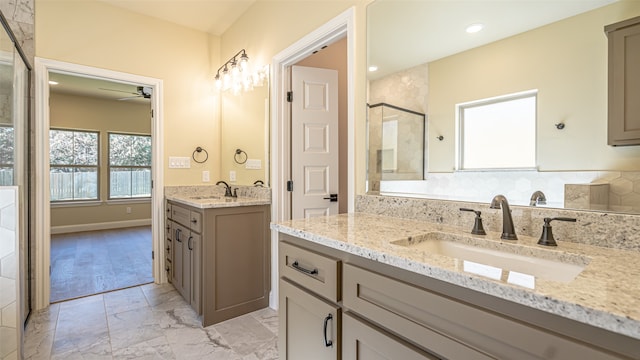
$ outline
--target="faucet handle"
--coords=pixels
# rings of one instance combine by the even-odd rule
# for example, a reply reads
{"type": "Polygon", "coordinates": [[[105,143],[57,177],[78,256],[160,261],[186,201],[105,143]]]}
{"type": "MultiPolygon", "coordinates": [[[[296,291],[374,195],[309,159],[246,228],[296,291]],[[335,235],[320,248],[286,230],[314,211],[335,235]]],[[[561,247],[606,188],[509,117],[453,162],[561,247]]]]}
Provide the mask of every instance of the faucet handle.
{"type": "Polygon", "coordinates": [[[574,218],[562,217],[555,217],[553,218],[544,218],[544,222],[543,229],[541,236],[537,244],[541,245],[550,246],[558,246],[553,236],[552,229],[550,222],[554,220],[572,222],[578,221],[574,218]]]}
{"type": "Polygon", "coordinates": [[[486,235],[486,233],[483,227],[483,225],[481,215],[481,211],[479,211],[467,208],[461,208],[458,210],[463,211],[473,212],[476,214],[474,226],[471,232],[472,234],[481,235],[486,235]]]}

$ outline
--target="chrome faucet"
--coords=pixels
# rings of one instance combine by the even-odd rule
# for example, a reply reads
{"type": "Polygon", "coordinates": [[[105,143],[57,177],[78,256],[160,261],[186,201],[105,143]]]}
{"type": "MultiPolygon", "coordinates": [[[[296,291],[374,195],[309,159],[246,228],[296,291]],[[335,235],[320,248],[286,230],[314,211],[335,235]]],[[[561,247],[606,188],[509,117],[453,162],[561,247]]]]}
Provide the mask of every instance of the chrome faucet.
{"type": "Polygon", "coordinates": [[[508,202],[504,195],[495,195],[491,202],[490,208],[495,209],[502,209],[503,215],[503,229],[501,239],[510,240],[518,240],[517,236],[515,232],[514,226],[508,202]]]}
{"type": "Polygon", "coordinates": [[[224,181],[219,181],[215,184],[218,185],[223,184],[225,187],[225,197],[233,197],[230,185],[228,184],[224,181]]]}
{"type": "Polygon", "coordinates": [[[530,202],[530,206],[535,206],[539,204],[541,205],[545,205],[547,200],[545,195],[542,191],[538,190],[531,195],[530,202]]]}

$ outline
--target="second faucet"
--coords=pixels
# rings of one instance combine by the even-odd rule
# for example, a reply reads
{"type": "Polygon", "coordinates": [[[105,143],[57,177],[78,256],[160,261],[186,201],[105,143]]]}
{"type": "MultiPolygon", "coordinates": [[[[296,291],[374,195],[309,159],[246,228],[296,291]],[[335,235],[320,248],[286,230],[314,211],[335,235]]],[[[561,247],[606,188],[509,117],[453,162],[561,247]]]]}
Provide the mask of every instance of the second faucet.
{"type": "Polygon", "coordinates": [[[503,215],[503,228],[502,232],[501,239],[508,240],[518,240],[515,230],[508,202],[504,195],[495,195],[491,202],[490,208],[495,209],[502,209],[503,215]]]}

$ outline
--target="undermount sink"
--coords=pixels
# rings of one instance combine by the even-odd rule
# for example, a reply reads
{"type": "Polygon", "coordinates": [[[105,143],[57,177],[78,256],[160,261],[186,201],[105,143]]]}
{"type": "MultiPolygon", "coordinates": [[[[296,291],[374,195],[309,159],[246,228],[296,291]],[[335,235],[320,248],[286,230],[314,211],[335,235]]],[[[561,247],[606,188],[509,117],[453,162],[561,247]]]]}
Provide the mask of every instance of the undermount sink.
{"type": "Polygon", "coordinates": [[[222,197],[218,196],[194,196],[189,198],[197,200],[212,200],[219,199],[222,197]]]}
{"type": "Polygon", "coordinates": [[[432,232],[391,242],[393,244],[429,253],[442,255],[461,260],[462,270],[468,272],[503,281],[531,288],[535,287],[535,278],[564,282],[570,282],[580,274],[589,263],[589,258],[578,254],[527,247],[520,245],[482,239],[441,232],[432,232]]]}

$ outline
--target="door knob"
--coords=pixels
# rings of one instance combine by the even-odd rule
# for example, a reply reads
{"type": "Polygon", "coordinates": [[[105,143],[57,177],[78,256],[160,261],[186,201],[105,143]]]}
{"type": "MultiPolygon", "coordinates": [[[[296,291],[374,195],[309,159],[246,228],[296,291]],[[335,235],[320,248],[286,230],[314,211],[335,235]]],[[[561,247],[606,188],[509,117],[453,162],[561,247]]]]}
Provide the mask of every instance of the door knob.
{"type": "Polygon", "coordinates": [[[325,197],[322,199],[326,199],[330,201],[331,202],[337,202],[338,200],[338,194],[330,194],[330,196],[329,197],[325,197]]]}

